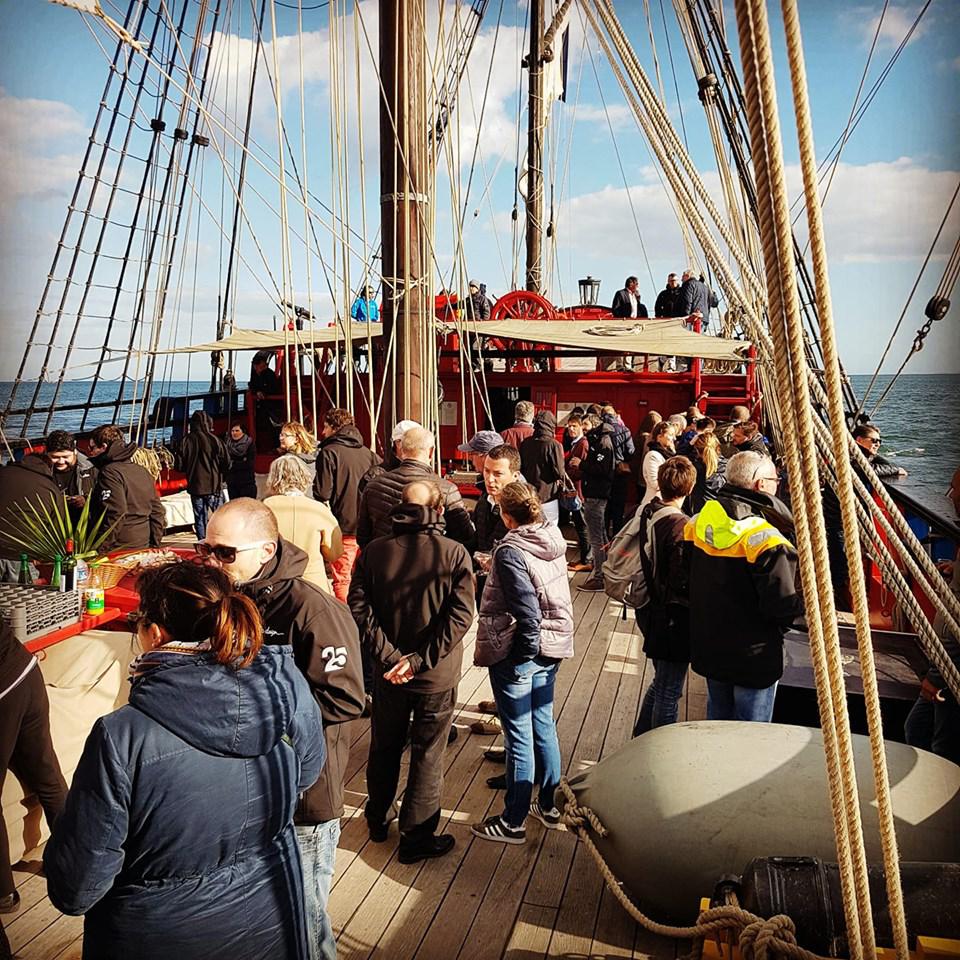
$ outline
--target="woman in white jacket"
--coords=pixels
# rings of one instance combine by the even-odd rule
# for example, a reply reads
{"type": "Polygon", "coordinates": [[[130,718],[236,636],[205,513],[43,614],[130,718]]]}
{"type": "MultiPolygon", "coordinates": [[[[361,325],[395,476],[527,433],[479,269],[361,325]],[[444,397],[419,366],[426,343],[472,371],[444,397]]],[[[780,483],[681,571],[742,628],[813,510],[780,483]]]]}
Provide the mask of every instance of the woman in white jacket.
{"type": "Polygon", "coordinates": [[[642,463],[642,476],[646,486],[645,492],[638,509],[641,509],[659,495],[658,473],[660,468],[669,458],[675,454],[674,441],[675,437],[674,426],[668,421],[662,421],[653,428],[647,450],[642,463]]]}

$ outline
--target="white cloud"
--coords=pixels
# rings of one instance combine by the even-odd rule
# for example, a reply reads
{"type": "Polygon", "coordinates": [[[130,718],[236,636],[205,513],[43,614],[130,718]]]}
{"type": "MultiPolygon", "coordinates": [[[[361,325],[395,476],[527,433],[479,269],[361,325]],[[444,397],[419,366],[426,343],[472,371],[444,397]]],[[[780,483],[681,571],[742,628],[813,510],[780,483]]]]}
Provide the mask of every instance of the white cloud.
{"type": "Polygon", "coordinates": [[[605,111],[603,106],[588,104],[581,104],[576,109],[576,122],[597,123],[606,128],[608,121],[615,131],[635,127],[636,121],[632,109],[625,104],[616,104],[608,105],[605,111]]]}
{"type": "MultiPolygon", "coordinates": [[[[877,40],[878,48],[889,48],[898,46],[910,30],[923,4],[917,3],[888,4],[882,16],[882,22],[877,40]]],[[[868,45],[872,43],[881,19],[881,11],[875,7],[857,6],[844,11],[843,16],[846,23],[853,26],[863,42],[868,45]]],[[[931,20],[928,12],[920,21],[910,38],[911,44],[927,33],[931,25],[931,20]]]]}

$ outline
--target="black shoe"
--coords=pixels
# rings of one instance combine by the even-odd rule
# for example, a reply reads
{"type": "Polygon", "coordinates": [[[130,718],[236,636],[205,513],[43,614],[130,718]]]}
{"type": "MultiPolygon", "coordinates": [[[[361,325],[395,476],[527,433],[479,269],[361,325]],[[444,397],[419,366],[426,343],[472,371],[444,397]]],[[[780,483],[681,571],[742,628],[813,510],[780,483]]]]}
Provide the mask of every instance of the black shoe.
{"type": "Polygon", "coordinates": [[[448,745],[452,744],[457,741],[458,735],[458,729],[452,725],[448,733],[447,743],[448,745]]]}
{"type": "Polygon", "coordinates": [[[0,914],[8,914],[16,912],[20,906],[20,897],[19,892],[15,891],[0,898],[0,914]]]}
{"type": "Polygon", "coordinates": [[[505,763],[506,759],[505,749],[501,748],[489,748],[484,751],[484,758],[495,763],[505,763]]]}
{"type": "Polygon", "coordinates": [[[405,846],[402,838],[398,854],[398,861],[403,864],[413,864],[423,860],[436,858],[444,855],[452,850],[455,844],[455,839],[451,834],[432,835],[424,841],[420,841],[405,846]]]}
{"type": "Polygon", "coordinates": [[[375,843],[381,843],[387,840],[389,829],[389,821],[385,822],[379,822],[368,819],[367,821],[370,840],[375,843]]]}
{"type": "Polygon", "coordinates": [[[505,773],[491,777],[487,778],[486,783],[489,788],[496,790],[506,790],[506,778],[505,773]]]}
{"type": "Polygon", "coordinates": [[[363,718],[367,718],[371,716],[372,712],[372,697],[370,694],[366,694],[364,707],[361,715],[363,718]]]}

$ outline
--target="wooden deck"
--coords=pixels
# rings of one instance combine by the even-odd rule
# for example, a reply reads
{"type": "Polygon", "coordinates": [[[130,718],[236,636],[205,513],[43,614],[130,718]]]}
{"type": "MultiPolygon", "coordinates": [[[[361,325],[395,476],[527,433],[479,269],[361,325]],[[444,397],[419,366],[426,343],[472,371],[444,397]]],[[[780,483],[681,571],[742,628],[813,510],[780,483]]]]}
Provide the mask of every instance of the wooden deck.
{"type": "MultiPolygon", "coordinates": [[[[527,822],[528,840],[524,847],[480,841],[470,835],[469,825],[497,811],[503,795],[490,790],[484,781],[503,767],[484,760],[482,751],[497,742],[495,737],[471,734],[468,724],[479,717],[477,702],[491,697],[486,669],[472,667],[472,633],[466,654],[456,719],[460,738],[447,749],[443,801],[444,829],[456,836],[455,850],[439,860],[406,866],[397,862],[395,825],[386,844],[370,844],[362,814],[369,729],[367,721],[355,721],[346,789],[347,805],[329,908],[342,960],[376,957],[386,960],[474,960],[556,958],[672,958],[688,946],[650,936],[636,927],[605,889],[591,859],[567,831],[546,831],[536,820],[527,822]]],[[[615,750],[629,739],[641,696],[652,677],[633,620],[620,619],[620,608],[602,594],[575,592],[576,656],[560,666],[556,689],[557,724],[565,767],[572,774],[615,750]]],[[[82,918],[62,917],[47,899],[36,850],[16,873],[22,900],[19,913],[3,919],[16,956],[24,960],[73,960],[81,956],[82,918]]],[[[705,682],[691,672],[681,705],[681,719],[701,719],[705,714],[705,682]]]]}

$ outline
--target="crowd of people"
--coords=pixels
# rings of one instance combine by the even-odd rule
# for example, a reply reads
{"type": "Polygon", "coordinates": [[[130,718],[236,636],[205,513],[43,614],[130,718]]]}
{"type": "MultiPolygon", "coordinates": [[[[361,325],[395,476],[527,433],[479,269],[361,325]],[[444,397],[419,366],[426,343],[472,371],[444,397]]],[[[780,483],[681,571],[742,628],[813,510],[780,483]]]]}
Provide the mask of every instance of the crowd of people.
{"type": "MultiPolygon", "coordinates": [[[[399,861],[408,864],[444,856],[456,842],[440,829],[444,750],[452,739],[465,635],[477,623],[474,664],[487,669],[505,749],[487,752],[505,771],[487,782],[505,791],[500,811],[470,827],[474,837],[495,843],[523,844],[531,818],[549,830],[562,825],[554,796],[563,768],[553,711],[555,677],[575,651],[571,574],[584,573],[580,591],[607,590],[607,549],[631,535],[647,596],[635,613],[654,675],[636,718],[635,736],[674,721],[689,668],[706,678],[709,719],[770,721],[783,664],[783,634],[803,614],[789,508],[778,495],[782,479],[758,425],[741,406],[720,424],[696,407],[665,417],[651,410],[635,437],[609,402],[572,409],[560,435],[554,412],[521,400],[510,428],[479,431],[459,448],[476,469],[480,494],[471,512],[454,484],[437,474],[435,435],[415,421],[398,422],[383,462],[366,445],[349,411],[329,409],[317,439],[299,422],[282,423],[263,499],[257,499],[254,443],[236,423],[221,440],[204,413],[195,413],[178,452],[194,510],[197,562],[180,561],[141,574],[135,631],[142,651],[131,667],[130,704],[96,722],[68,793],[51,744],[42,682],[7,633],[0,643],[0,689],[8,673],[31,677],[10,702],[24,719],[17,736],[31,738],[32,767],[16,760],[24,748],[3,741],[3,762],[40,796],[53,833],[43,860],[52,902],[67,914],[84,914],[88,955],[334,958],[337,948],[327,909],[339,839],[350,746],[344,724],[364,714],[372,718],[364,813],[371,842],[386,843],[397,820],[399,861]],[[398,807],[403,753],[409,746],[409,767],[398,807]],[[569,522],[577,537],[572,559],[563,530],[569,522]]],[[[79,510],[89,497],[115,521],[110,547],[158,545],[164,531],[155,486],[117,427],[95,430],[88,461],[68,434],[50,434],[44,454],[24,457],[20,488],[3,483],[12,498],[45,483],[79,510]]],[[[12,874],[0,871],[0,912],[17,908],[12,874]]],[[[876,462],[879,433],[870,426],[857,439],[876,462]]]]}

